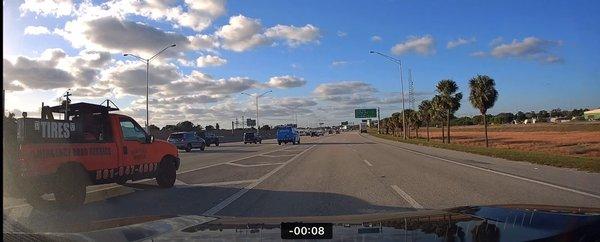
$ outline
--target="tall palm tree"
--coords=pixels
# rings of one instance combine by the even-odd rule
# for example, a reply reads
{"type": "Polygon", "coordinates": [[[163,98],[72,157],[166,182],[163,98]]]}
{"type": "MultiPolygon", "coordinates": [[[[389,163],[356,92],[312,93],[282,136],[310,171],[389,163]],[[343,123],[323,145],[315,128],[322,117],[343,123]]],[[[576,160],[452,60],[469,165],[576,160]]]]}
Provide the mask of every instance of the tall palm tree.
{"type": "Polygon", "coordinates": [[[419,106],[419,116],[422,121],[425,122],[426,128],[427,137],[427,141],[430,141],[429,128],[429,124],[431,120],[432,108],[432,106],[431,101],[427,100],[423,100],[419,106]]]}
{"type": "Polygon", "coordinates": [[[485,75],[478,75],[469,80],[470,94],[469,99],[474,108],[478,109],[483,116],[485,135],[486,147],[490,146],[489,145],[488,140],[487,123],[486,116],[487,110],[493,107],[498,97],[498,92],[495,88],[495,80],[485,75]]]}
{"type": "Polygon", "coordinates": [[[450,118],[453,113],[457,111],[460,107],[460,101],[462,98],[462,93],[458,92],[458,87],[456,83],[452,80],[446,79],[447,80],[442,80],[437,84],[436,89],[441,100],[440,101],[445,111],[446,116],[447,128],[448,126],[447,135],[448,143],[450,143],[450,118]]]}
{"type": "Polygon", "coordinates": [[[434,96],[431,102],[432,102],[432,118],[435,122],[440,124],[442,132],[441,139],[443,143],[445,143],[445,139],[444,124],[443,120],[445,107],[443,105],[441,97],[439,95],[435,95],[437,96],[434,96]]]}

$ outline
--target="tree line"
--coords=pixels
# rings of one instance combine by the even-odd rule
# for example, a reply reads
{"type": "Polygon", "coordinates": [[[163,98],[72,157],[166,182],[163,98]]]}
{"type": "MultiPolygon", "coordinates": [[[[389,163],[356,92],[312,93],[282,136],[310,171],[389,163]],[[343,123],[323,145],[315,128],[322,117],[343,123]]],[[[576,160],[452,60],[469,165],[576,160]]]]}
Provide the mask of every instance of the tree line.
{"type": "MultiPolygon", "coordinates": [[[[458,91],[458,86],[455,81],[448,79],[439,81],[436,87],[436,95],[430,100],[423,100],[419,105],[419,110],[406,109],[403,113],[394,113],[389,117],[382,119],[380,126],[386,134],[392,133],[394,136],[398,135],[398,130],[410,138],[410,127],[414,128],[417,138],[419,137],[419,129],[424,125],[426,128],[427,140],[430,140],[429,128],[432,124],[441,126],[442,142],[446,143],[451,143],[451,134],[450,129],[455,112],[460,108],[460,102],[463,97],[462,93],[458,91]],[[407,126],[407,130],[402,130],[403,116],[405,116],[407,126]]],[[[470,91],[469,100],[473,107],[477,109],[481,114],[483,123],[486,142],[486,146],[488,146],[487,128],[488,124],[488,117],[487,112],[495,103],[498,97],[498,92],[495,87],[495,80],[488,76],[484,75],[477,75],[469,80],[469,85],[470,91]]]]}
{"type": "MultiPolygon", "coordinates": [[[[158,131],[165,132],[196,132],[200,133],[205,131],[220,130],[220,126],[218,122],[214,125],[207,125],[203,127],[202,125],[195,125],[193,122],[185,120],[174,125],[166,125],[161,128],[155,125],[150,125],[149,128],[150,132],[160,132],[158,131]]],[[[263,125],[260,130],[269,130],[272,128],[268,125],[263,125]]],[[[255,128],[251,128],[249,129],[255,130],[255,128]]]]}

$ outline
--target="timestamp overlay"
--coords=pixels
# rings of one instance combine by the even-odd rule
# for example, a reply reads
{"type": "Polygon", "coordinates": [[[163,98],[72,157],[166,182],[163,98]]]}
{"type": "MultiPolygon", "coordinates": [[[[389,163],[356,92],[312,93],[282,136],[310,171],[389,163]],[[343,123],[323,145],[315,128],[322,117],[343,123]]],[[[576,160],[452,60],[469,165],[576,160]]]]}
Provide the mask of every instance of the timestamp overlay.
{"type": "Polygon", "coordinates": [[[333,223],[303,223],[295,222],[293,223],[281,223],[281,238],[284,239],[332,239],[333,235],[333,223]]]}

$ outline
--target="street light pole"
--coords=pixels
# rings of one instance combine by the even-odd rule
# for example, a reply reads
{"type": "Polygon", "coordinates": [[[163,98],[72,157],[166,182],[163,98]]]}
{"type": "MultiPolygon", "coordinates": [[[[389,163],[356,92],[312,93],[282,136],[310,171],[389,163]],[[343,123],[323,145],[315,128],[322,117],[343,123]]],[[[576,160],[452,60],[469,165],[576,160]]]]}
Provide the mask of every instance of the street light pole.
{"type": "MultiPolygon", "coordinates": [[[[260,130],[259,121],[259,106],[258,101],[259,103],[259,98],[273,91],[271,90],[265,92],[260,95],[256,95],[255,97],[256,111],[256,120],[257,130],[257,134],[259,134],[259,128],[260,130]]],[[[241,94],[244,94],[249,96],[252,97],[252,95],[247,93],[242,92],[241,94]]]]}
{"type": "Polygon", "coordinates": [[[136,58],[146,63],[146,80],[147,84],[146,89],[146,121],[145,126],[146,132],[149,132],[148,125],[149,127],[149,65],[150,61],[169,48],[175,47],[176,45],[177,44],[173,44],[164,48],[148,59],[140,57],[140,56],[129,53],[125,53],[122,55],[127,56],[131,56],[136,58]]]}
{"type": "Polygon", "coordinates": [[[403,129],[403,139],[406,139],[406,128],[405,107],[405,103],[403,83],[403,79],[402,62],[401,60],[384,54],[376,51],[371,50],[370,53],[373,54],[377,54],[384,57],[389,60],[399,65],[401,87],[402,109],[403,129]]]}

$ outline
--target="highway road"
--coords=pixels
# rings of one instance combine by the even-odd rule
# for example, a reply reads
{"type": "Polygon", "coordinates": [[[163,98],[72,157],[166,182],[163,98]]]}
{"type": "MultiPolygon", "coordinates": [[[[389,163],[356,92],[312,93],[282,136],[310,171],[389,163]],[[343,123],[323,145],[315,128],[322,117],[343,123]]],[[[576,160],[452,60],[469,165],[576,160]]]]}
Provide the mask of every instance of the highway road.
{"type": "Polygon", "coordinates": [[[74,228],[73,224],[85,224],[109,219],[153,215],[204,215],[248,217],[343,215],[350,214],[380,213],[424,209],[440,209],[468,205],[511,204],[539,204],[587,207],[600,207],[600,174],[505,160],[458,152],[394,142],[355,132],[350,132],[314,138],[304,136],[300,145],[277,145],[274,140],[267,140],[260,144],[227,143],[201,151],[180,154],[182,162],[175,188],[169,189],[159,189],[153,180],[130,183],[125,186],[106,185],[88,189],[89,197],[96,193],[107,197],[89,201],[80,208],[68,210],[59,209],[50,202],[45,206],[34,209],[25,204],[5,206],[3,212],[26,226],[38,231],[68,231],[74,228]]]}

